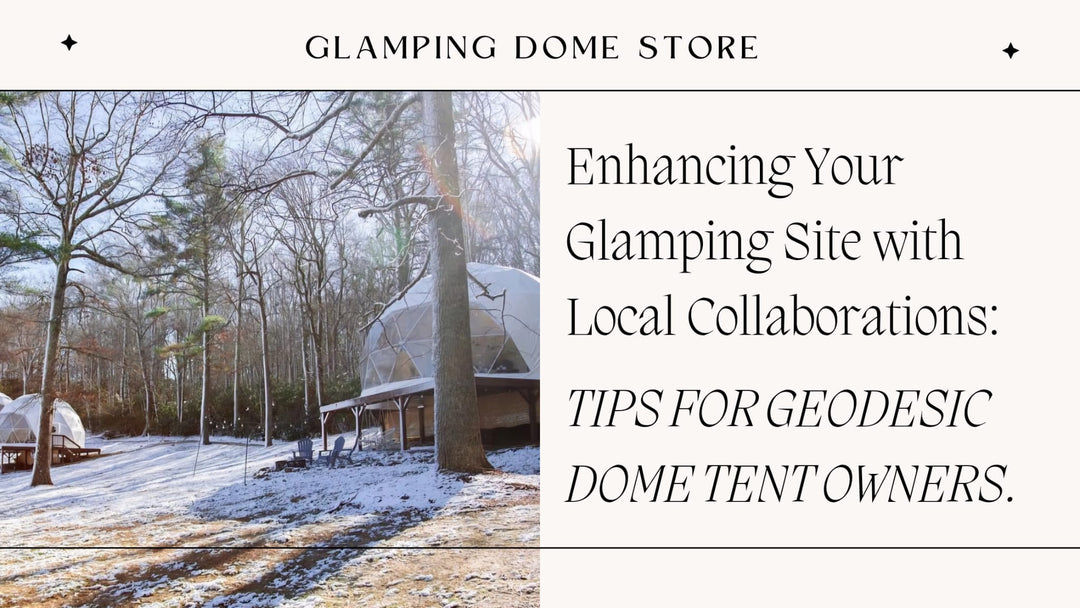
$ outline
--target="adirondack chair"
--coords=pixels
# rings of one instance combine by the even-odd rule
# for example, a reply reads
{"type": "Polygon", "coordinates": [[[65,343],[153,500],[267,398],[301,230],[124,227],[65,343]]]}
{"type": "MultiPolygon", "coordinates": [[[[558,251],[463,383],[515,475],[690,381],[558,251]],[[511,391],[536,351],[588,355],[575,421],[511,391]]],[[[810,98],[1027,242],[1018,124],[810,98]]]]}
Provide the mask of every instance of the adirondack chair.
{"type": "Polygon", "coordinates": [[[292,452],[292,460],[304,460],[307,462],[311,462],[314,460],[313,455],[313,443],[311,439],[307,438],[301,438],[297,444],[297,450],[292,452]]]}
{"type": "Polygon", "coordinates": [[[337,463],[337,461],[344,447],[345,440],[343,436],[339,436],[334,442],[334,446],[332,450],[320,450],[318,455],[312,464],[316,466],[324,464],[329,468],[333,468],[337,463]]]}
{"type": "Polygon", "coordinates": [[[354,442],[351,447],[343,449],[337,458],[348,461],[349,464],[354,464],[352,459],[354,452],[359,451],[360,449],[360,437],[358,436],[354,442]]]}

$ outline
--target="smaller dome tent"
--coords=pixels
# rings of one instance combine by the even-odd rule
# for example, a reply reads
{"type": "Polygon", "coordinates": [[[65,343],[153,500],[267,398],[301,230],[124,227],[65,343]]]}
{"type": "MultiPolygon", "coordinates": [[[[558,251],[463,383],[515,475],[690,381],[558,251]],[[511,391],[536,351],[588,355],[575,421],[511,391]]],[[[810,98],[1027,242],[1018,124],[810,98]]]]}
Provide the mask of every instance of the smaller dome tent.
{"type": "MultiPolygon", "coordinates": [[[[18,397],[0,411],[0,443],[32,443],[36,441],[40,422],[42,399],[37,393],[18,397]]],[[[54,402],[53,424],[54,434],[66,436],[80,446],[84,446],[86,438],[84,428],[80,418],[73,408],[65,401],[56,398],[54,402]]]]}
{"type": "Polygon", "coordinates": [[[7,395],[3,393],[0,393],[0,411],[2,411],[6,406],[12,402],[12,399],[7,395]]]}

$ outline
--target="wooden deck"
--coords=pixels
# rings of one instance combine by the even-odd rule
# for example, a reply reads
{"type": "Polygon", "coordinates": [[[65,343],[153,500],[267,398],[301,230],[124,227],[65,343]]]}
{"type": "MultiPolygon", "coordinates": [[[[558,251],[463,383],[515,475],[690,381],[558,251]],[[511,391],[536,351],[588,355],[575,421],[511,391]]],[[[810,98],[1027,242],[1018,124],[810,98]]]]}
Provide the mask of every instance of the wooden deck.
{"type": "Polygon", "coordinates": [[[13,443],[9,444],[0,444],[0,474],[8,470],[13,470],[32,466],[33,454],[36,449],[36,444],[20,443],[13,443]]]}
{"type": "MultiPolygon", "coordinates": [[[[7,471],[32,468],[34,455],[36,448],[36,443],[9,443],[0,445],[0,474],[7,471]]],[[[52,464],[57,465],[75,462],[88,457],[100,455],[100,448],[88,448],[77,445],[68,437],[61,435],[53,435],[52,464]]]]}

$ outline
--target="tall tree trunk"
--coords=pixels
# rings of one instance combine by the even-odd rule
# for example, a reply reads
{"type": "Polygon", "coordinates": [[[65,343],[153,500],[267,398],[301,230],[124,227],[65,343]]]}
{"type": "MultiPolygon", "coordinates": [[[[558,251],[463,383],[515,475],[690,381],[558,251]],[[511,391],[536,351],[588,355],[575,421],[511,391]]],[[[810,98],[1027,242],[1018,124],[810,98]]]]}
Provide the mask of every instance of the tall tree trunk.
{"type": "Polygon", "coordinates": [[[102,388],[103,383],[102,372],[102,365],[100,361],[95,359],[95,395],[96,415],[100,418],[102,410],[102,388]]]}
{"type": "Polygon", "coordinates": [[[234,436],[237,434],[238,427],[240,392],[240,380],[241,358],[240,354],[243,301],[245,293],[243,268],[239,274],[239,279],[236,324],[234,339],[233,392],[233,415],[232,424],[234,436]]]}
{"type": "Polygon", "coordinates": [[[432,172],[428,193],[439,200],[429,219],[430,261],[434,283],[433,311],[434,323],[434,362],[435,436],[437,463],[440,470],[475,472],[491,469],[484,452],[481,441],[471,342],[464,233],[461,216],[459,179],[455,148],[452,100],[450,92],[425,92],[422,99],[427,151],[432,172]]]}
{"type": "Polygon", "coordinates": [[[237,285],[236,325],[234,337],[233,401],[233,434],[237,432],[239,413],[241,365],[240,352],[244,302],[246,289],[245,284],[247,273],[247,266],[244,258],[245,254],[246,232],[247,225],[245,219],[240,219],[239,224],[239,235],[235,242],[234,253],[234,261],[236,266],[238,286],[237,285]]]}
{"type": "Polygon", "coordinates": [[[409,255],[409,243],[405,233],[409,230],[407,223],[409,209],[399,208],[392,211],[395,243],[395,254],[397,258],[396,272],[397,288],[399,292],[404,291],[411,281],[411,261],[409,255]]]}
{"type": "Polygon", "coordinates": [[[258,300],[257,300],[260,322],[261,355],[264,399],[264,443],[265,447],[271,447],[273,442],[272,437],[273,422],[269,364],[268,357],[269,352],[268,339],[268,322],[266,310],[266,300],[263,279],[256,259],[255,274],[258,300]]]}
{"type": "Polygon", "coordinates": [[[128,335],[128,329],[125,323],[122,331],[121,354],[122,352],[121,360],[120,383],[119,391],[121,406],[121,412],[126,414],[126,406],[128,398],[127,389],[127,371],[128,349],[127,343],[128,335]]]}
{"type": "Polygon", "coordinates": [[[320,341],[319,337],[313,334],[311,337],[312,349],[312,361],[314,385],[316,419],[318,410],[323,404],[322,373],[321,375],[322,359],[320,341]]]}
{"type": "Polygon", "coordinates": [[[303,385],[304,409],[303,418],[306,424],[311,417],[310,380],[308,365],[308,358],[307,353],[309,340],[306,329],[306,324],[302,323],[301,334],[301,361],[303,385]]]}
{"type": "Polygon", "coordinates": [[[184,371],[185,362],[182,356],[178,355],[175,357],[176,373],[175,379],[176,383],[175,389],[177,408],[177,421],[180,426],[183,422],[184,380],[184,371]]]}
{"type": "Polygon", "coordinates": [[[202,369],[200,415],[200,433],[202,445],[210,445],[210,430],[208,422],[209,404],[211,386],[210,381],[211,366],[209,349],[210,345],[210,331],[206,325],[209,314],[209,307],[205,298],[202,305],[203,323],[203,329],[201,337],[202,359],[202,369]]]}
{"type": "Polygon", "coordinates": [[[149,367],[146,356],[145,335],[136,328],[136,336],[140,368],[140,372],[144,388],[144,428],[143,435],[149,435],[151,422],[151,410],[155,408],[153,404],[153,398],[154,392],[149,367]]]}
{"type": "Polygon", "coordinates": [[[52,423],[54,403],[56,397],[59,347],[70,260],[68,251],[70,247],[66,242],[62,242],[58,252],[57,272],[50,305],[50,313],[47,326],[46,346],[42,372],[41,407],[31,483],[31,487],[42,485],[52,485],[51,474],[52,440],[52,423]]]}

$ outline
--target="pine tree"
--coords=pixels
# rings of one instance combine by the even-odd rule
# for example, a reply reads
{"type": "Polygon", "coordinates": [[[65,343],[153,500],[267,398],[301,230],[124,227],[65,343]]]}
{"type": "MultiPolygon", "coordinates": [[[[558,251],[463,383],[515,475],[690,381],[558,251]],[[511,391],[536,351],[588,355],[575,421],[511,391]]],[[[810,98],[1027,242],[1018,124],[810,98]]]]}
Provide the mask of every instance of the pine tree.
{"type": "Polygon", "coordinates": [[[204,445],[210,443],[209,415],[211,394],[213,337],[226,323],[225,318],[212,313],[218,294],[216,282],[222,257],[225,253],[222,243],[234,217],[234,209],[227,197],[225,185],[226,173],[223,140],[211,137],[201,137],[195,143],[193,156],[188,162],[183,183],[185,196],[166,199],[164,215],[158,218],[158,230],[148,236],[148,242],[157,255],[156,265],[162,270],[158,274],[168,280],[158,286],[159,291],[172,291],[190,297],[198,308],[200,320],[196,328],[180,343],[173,345],[174,350],[197,351],[201,360],[200,417],[200,438],[204,445]]]}

